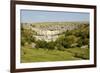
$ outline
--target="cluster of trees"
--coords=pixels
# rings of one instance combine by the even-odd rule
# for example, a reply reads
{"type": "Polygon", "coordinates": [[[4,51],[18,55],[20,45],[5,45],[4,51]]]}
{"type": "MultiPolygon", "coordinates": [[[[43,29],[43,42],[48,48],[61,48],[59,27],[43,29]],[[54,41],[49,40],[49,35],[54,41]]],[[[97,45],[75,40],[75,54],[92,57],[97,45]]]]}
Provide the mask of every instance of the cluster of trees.
{"type": "Polygon", "coordinates": [[[35,37],[33,37],[34,34],[38,34],[36,32],[29,28],[25,28],[24,26],[21,26],[21,45],[24,46],[26,44],[32,44],[30,43],[35,42],[35,37]]]}
{"type": "MultiPolygon", "coordinates": [[[[82,24],[78,29],[64,32],[66,37],[68,38],[69,36],[69,41],[72,41],[69,45],[76,43],[77,45],[75,46],[80,47],[84,45],[88,45],[89,47],[89,24],[82,24]]],[[[67,42],[68,42],[68,41],[67,40],[67,42]]]]}
{"type": "Polygon", "coordinates": [[[65,48],[80,47],[84,45],[90,46],[89,45],[89,24],[83,24],[81,25],[80,25],[78,29],[72,30],[68,30],[64,32],[60,35],[59,34],[59,38],[56,39],[56,41],[52,41],[48,42],[44,40],[35,40],[35,37],[33,37],[33,34],[36,34],[36,32],[30,29],[26,29],[22,27],[21,30],[21,37],[22,35],[21,40],[21,45],[23,45],[24,47],[25,43],[31,44],[30,43],[34,42],[36,45],[35,46],[36,48],[53,49],[64,50],[65,48]]]}

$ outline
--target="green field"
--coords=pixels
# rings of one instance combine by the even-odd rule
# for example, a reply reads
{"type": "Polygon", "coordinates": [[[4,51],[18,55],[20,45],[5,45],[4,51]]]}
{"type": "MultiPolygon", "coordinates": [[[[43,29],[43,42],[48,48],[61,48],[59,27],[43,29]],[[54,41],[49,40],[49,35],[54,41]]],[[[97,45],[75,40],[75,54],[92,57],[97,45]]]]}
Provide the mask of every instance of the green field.
{"type": "Polygon", "coordinates": [[[41,62],[56,61],[67,61],[72,60],[70,61],[75,60],[84,60],[89,59],[89,49],[74,48],[70,48],[63,51],[57,50],[53,50],[43,49],[39,48],[39,49],[32,48],[22,47],[21,50],[21,61],[22,63],[33,62],[41,62]]]}

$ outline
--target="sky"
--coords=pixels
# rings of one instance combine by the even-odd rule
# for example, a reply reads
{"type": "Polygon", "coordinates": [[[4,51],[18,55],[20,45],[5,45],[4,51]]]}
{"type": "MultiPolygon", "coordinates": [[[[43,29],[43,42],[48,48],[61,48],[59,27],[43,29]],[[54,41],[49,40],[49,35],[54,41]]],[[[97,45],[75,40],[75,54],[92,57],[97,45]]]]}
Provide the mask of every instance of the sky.
{"type": "Polygon", "coordinates": [[[89,13],[85,13],[81,12],[82,13],[76,12],[70,12],[56,11],[50,11],[36,10],[21,10],[21,22],[24,23],[28,23],[41,22],[60,22],[73,21],[89,21],[89,13]]]}

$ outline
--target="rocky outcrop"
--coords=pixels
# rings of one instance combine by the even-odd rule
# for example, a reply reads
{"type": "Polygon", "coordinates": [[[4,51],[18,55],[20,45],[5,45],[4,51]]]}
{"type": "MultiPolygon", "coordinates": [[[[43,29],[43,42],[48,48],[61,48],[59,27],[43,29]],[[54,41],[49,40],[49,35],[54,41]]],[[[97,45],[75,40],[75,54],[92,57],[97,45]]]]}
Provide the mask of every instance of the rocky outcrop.
{"type": "Polygon", "coordinates": [[[59,24],[58,22],[49,22],[49,23],[34,23],[34,24],[27,24],[27,25],[25,24],[24,27],[27,27],[33,30],[33,31],[35,31],[37,34],[32,36],[36,38],[36,40],[45,40],[45,41],[51,41],[52,40],[52,41],[55,41],[58,38],[59,35],[58,34],[61,34],[63,32],[67,31],[67,30],[74,30],[74,29],[78,29],[79,26],[80,26],[80,23],[69,23],[69,22],[63,22],[62,23],[60,22],[59,24]],[[26,25],[26,26],[25,25],[26,25]]]}

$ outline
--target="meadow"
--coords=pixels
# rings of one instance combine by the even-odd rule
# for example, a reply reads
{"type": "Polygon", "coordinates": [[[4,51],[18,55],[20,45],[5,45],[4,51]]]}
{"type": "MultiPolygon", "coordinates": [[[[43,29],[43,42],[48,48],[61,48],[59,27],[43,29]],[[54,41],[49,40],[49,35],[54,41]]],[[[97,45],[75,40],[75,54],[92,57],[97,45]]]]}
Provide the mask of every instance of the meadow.
{"type": "Polygon", "coordinates": [[[34,48],[27,48],[23,47],[22,49],[21,56],[21,61],[22,63],[37,62],[42,62],[57,61],[69,61],[80,60],[85,59],[85,60],[89,59],[89,49],[88,48],[86,49],[74,48],[70,48],[66,50],[62,51],[58,50],[49,50],[38,48],[40,49],[34,48]]]}

